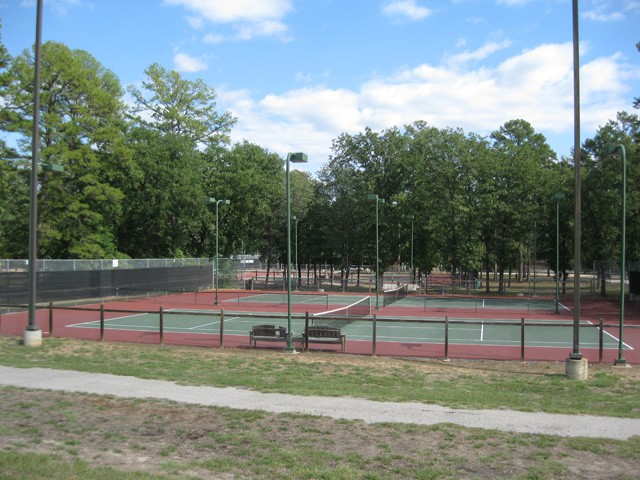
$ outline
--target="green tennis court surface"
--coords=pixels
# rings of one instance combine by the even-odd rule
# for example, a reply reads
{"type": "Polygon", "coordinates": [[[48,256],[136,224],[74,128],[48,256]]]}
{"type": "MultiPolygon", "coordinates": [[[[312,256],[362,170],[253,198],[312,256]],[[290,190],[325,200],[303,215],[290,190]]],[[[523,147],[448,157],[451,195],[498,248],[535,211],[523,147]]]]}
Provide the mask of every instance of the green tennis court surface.
{"type": "MultiPolygon", "coordinates": [[[[398,301],[395,305],[428,309],[472,309],[477,310],[486,309],[524,311],[555,311],[556,306],[555,301],[547,299],[523,298],[498,298],[490,297],[486,298],[476,297],[436,297],[414,296],[409,295],[398,301]]],[[[569,312],[569,308],[559,303],[558,310],[562,312],[569,312]]]]}
{"type": "MultiPolygon", "coordinates": [[[[491,346],[520,346],[521,330],[519,321],[466,319],[450,319],[448,333],[450,344],[486,345],[491,346]],[[470,322],[461,324],[455,322],[470,322]]],[[[444,343],[445,329],[442,318],[422,318],[430,322],[416,322],[416,317],[395,317],[377,321],[376,338],[378,342],[421,343],[444,343]]],[[[218,311],[188,310],[164,310],[164,332],[187,334],[217,334],[220,330],[220,316],[218,311]]],[[[537,321],[530,321],[536,325],[526,325],[526,345],[532,347],[572,347],[572,326],[567,323],[537,321]]],[[[238,335],[247,336],[253,325],[268,324],[287,326],[287,318],[281,314],[253,314],[224,312],[224,335],[238,335]]],[[[105,320],[105,330],[114,329],[141,332],[159,332],[159,314],[141,313],[121,316],[105,320]]],[[[348,341],[372,341],[372,320],[355,319],[347,324],[341,323],[342,333],[346,335],[348,341]]],[[[600,329],[588,322],[583,322],[580,331],[581,346],[588,348],[598,348],[600,329]]],[[[305,321],[304,316],[297,314],[291,316],[293,337],[299,337],[304,330],[305,321]]],[[[614,349],[618,347],[618,338],[604,331],[604,349],[614,349]]],[[[100,321],[87,321],[73,324],[67,327],[100,329],[100,321]]],[[[634,349],[625,343],[625,349],[634,349]]]]}

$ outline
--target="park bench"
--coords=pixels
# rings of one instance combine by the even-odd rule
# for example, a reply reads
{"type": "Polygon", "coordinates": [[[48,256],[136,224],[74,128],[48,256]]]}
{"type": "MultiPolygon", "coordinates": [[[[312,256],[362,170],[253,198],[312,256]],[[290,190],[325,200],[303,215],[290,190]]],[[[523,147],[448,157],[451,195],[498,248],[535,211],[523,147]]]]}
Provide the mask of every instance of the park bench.
{"type": "Polygon", "coordinates": [[[274,325],[257,325],[252,327],[250,334],[250,348],[255,347],[258,341],[275,342],[287,342],[287,335],[286,328],[281,326],[276,328],[274,325]]]}
{"type": "Polygon", "coordinates": [[[309,343],[330,344],[337,344],[341,346],[341,349],[344,353],[346,342],[346,336],[342,334],[339,327],[325,326],[309,326],[304,334],[302,339],[306,350],[309,343]]]}

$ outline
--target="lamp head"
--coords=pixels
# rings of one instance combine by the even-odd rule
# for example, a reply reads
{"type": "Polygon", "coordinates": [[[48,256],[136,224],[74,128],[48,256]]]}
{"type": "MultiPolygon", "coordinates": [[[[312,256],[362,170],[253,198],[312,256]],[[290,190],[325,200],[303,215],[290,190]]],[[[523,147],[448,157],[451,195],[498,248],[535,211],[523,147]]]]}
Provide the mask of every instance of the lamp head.
{"type": "Polygon", "coordinates": [[[56,172],[64,172],[64,168],[62,165],[50,163],[41,163],[43,170],[47,171],[56,172]]]}
{"type": "Polygon", "coordinates": [[[293,163],[307,163],[308,161],[308,155],[304,153],[300,152],[296,152],[298,153],[289,153],[288,156],[288,161],[292,162],[293,163]]]}
{"type": "Polygon", "coordinates": [[[620,144],[608,144],[606,147],[606,152],[607,156],[617,156],[624,155],[624,146],[620,144]]]}

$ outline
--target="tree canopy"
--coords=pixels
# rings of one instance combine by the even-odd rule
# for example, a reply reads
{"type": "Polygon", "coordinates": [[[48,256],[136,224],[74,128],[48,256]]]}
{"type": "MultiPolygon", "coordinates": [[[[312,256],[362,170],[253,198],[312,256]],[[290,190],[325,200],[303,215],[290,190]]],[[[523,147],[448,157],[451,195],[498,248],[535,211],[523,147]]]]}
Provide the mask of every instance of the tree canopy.
{"type": "MultiPolygon", "coordinates": [[[[229,137],[236,120],[230,113],[217,111],[215,89],[200,80],[189,81],[157,64],[147,67],[141,87],[122,87],[117,77],[89,53],[49,41],[42,48],[40,139],[40,161],[64,165],[64,173],[39,172],[39,256],[47,258],[88,258],[210,256],[214,255],[215,207],[205,202],[207,198],[231,200],[218,212],[220,255],[257,254],[271,265],[286,260],[285,159],[247,140],[230,146],[229,137]],[[125,103],[125,91],[134,100],[125,103]]],[[[524,274],[534,260],[547,262],[550,269],[565,272],[572,268],[573,160],[558,155],[526,119],[512,119],[485,137],[455,128],[438,128],[422,121],[377,132],[369,128],[357,133],[343,133],[333,141],[330,157],[316,175],[295,170],[291,171],[292,211],[297,227],[300,264],[329,264],[349,275],[350,267],[375,267],[375,204],[367,197],[373,194],[386,201],[379,204],[380,269],[409,262],[413,234],[415,275],[424,275],[439,267],[460,276],[476,277],[479,271],[496,270],[501,291],[506,273],[524,274]],[[561,265],[555,264],[556,206],[561,209],[561,265]],[[559,205],[553,198],[559,191],[566,195],[559,205]]],[[[608,143],[625,145],[628,165],[627,254],[631,260],[640,258],[640,152],[640,121],[637,115],[621,112],[583,144],[583,261],[587,265],[619,257],[621,160],[606,156],[608,143]]],[[[34,59],[30,49],[12,58],[0,42],[0,128],[12,142],[0,141],[0,257],[26,257],[34,59]]]]}

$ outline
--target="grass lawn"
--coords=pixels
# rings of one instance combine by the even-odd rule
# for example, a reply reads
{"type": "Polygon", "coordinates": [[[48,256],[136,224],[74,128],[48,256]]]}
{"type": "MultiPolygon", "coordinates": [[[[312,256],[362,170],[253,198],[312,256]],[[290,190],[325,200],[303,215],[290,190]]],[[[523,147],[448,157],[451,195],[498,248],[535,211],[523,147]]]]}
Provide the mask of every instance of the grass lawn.
{"type": "MultiPolygon", "coordinates": [[[[566,438],[471,429],[451,425],[423,426],[378,424],[294,415],[181,405],[169,402],[120,399],[4,387],[0,393],[0,478],[67,479],[233,479],[237,478],[328,479],[384,479],[425,478],[478,479],[635,478],[640,470],[640,436],[626,441],[566,438]]],[[[24,348],[16,337],[0,337],[0,365],[57,368],[170,380],[192,385],[239,386],[260,391],[306,395],[347,396],[389,401],[434,403],[457,408],[484,408],[640,418],[640,375],[635,368],[614,370],[611,366],[589,365],[589,380],[580,383],[564,377],[564,363],[449,361],[363,357],[320,353],[289,355],[272,350],[212,349],[107,343],[45,338],[42,348],[24,348]]]]}

